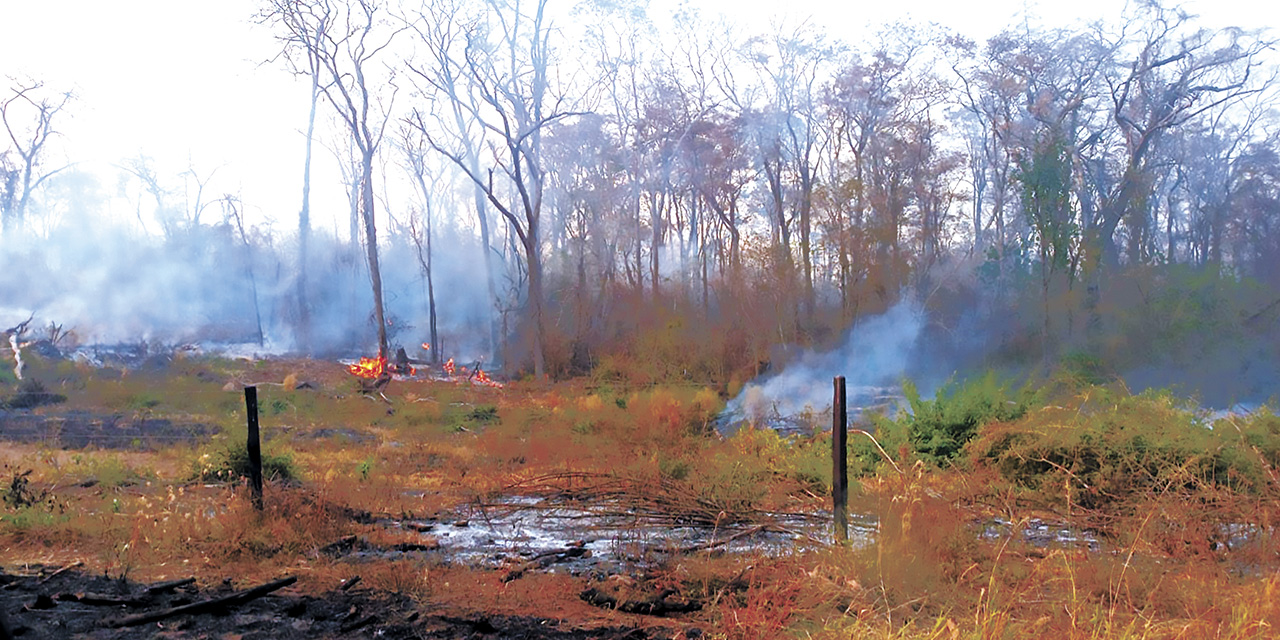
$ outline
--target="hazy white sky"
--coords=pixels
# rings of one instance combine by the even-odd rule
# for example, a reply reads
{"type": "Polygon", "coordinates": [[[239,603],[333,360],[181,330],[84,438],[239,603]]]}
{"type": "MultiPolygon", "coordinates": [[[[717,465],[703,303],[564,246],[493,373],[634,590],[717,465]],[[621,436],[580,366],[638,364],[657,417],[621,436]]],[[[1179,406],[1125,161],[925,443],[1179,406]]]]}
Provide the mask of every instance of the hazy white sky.
{"type": "MultiPolygon", "coordinates": [[[[114,189],[113,164],[145,152],[171,177],[186,168],[189,159],[203,173],[218,168],[210,189],[241,194],[252,210],[275,221],[278,229],[290,228],[298,203],[301,179],[302,135],[307,109],[307,86],[284,71],[281,64],[261,64],[274,54],[275,45],[268,30],[251,23],[258,0],[0,0],[0,76],[34,76],[52,87],[74,89],[79,99],[69,107],[71,117],[59,125],[67,158],[100,175],[104,188],[114,189]]],[[[1117,16],[1125,5],[1117,0],[1080,0],[1031,3],[1020,1],[897,0],[890,2],[822,1],[786,4],[770,0],[686,0],[708,17],[722,12],[750,28],[762,29],[785,8],[810,15],[834,37],[855,43],[868,24],[876,25],[905,17],[938,23],[981,39],[1026,16],[1044,25],[1117,16]]],[[[1280,23],[1280,3],[1242,0],[1199,0],[1183,5],[1213,26],[1271,27],[1280,23]]],[[[346,208],[330,155],[317,148],[320,175],[315,202],[317,221],[328,226],[326,215],[341,217],[346,208]]],[[[650,13],[670,11],[680,0],[654,0],[650,13]]]]}

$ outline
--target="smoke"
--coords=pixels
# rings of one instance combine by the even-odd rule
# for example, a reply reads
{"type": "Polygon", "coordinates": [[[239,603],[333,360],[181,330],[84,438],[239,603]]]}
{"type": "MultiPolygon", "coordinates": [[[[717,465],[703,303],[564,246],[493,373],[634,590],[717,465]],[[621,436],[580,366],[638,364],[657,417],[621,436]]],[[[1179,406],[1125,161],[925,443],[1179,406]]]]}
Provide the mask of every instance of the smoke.
{"type": "Polygon", "coordinates": [[[863,319],[851,328],[842,343],[834,349],[822,352],[807,351],[794,360],[783,365],[781,371],[749,384],[727,406],[720,422],[731,431],[744,423],[762,424],[776,417],[788,417],[806,413],[829,412],[833,393],[832,379],[837,376],[845,376],[851,406],[882,398],[886,393],[884,386],[897,384],[907,373],[919,340],[925,327],[925,313],[915,299],[904,299],[881,315],[863,319]]]}
{"type": "MultiPolygon", "coordinates": [[[[235,227],[224,222],[179,227],[160,237],[105,220],[76,215],[51,229],[45,237],[9,233],[0,244],[0,318],[15,318],[4,329],[35,314],[28,339],[44,337],[42,328],[54,323],[73,333],[80,345],[140,344],[163,345],[198,344],[219,352],[229,347],[262,355],[297,351],[296,245],[293,238],[280,239],[256,229],[248,230],[248,244],[235,227]]],[[[377,349],[372,297],[364,249],[317,230],[312,235],[307,279],[313,353],[332,356],[368,355],[377,349]]],[[[437,229],[433,265],[438,322],[446,356],[468,361],[485,356],[489,307],[478,243],[466,229],[442,223],[437,229]]],[[[415,248],[409,238],[388,230],[380,241],[384,299],[392,345],[403,345],[412,357],[425,356],[419,345],[430,340],[425,283],[415,248]]]]}

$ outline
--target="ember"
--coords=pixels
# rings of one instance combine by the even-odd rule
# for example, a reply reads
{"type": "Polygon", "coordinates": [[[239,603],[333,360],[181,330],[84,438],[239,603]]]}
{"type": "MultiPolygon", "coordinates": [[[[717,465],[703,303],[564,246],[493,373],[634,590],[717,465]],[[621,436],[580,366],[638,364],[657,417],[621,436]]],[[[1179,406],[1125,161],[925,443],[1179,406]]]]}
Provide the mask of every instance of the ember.
{"type": "Polygon", "coordinates": [[[386,368],[386,358],[372,358],[362,357],[359,362],[348,366],[349,372],[358,377],[372,379],[377,378],[383,374],[386,368]]]}

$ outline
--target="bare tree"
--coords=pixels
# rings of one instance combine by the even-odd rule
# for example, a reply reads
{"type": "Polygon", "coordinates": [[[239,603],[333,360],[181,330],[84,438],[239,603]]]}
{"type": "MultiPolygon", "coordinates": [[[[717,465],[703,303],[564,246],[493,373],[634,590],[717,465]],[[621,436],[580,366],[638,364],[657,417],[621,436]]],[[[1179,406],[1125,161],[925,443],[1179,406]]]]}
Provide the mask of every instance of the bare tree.
{"type": "Polygon", "coordinates": [[[764,97],[762,130],[758,142],[761,149],[761,167],[767,179],[770,202],[779,232],[785,264],[789,268],[793,266],[791,240],[792,225],[797,226],[805,315],[811,318],[815,308],[812,250],[813,210],[814,190],[818,182],[822,146],[828,142],[820,123],[820,79],[837,51],[813,25],[805,23],[789,31],[778,26],[769,36],[750,39],[744,53],[758,75],[764,97]]]}
{"type": "Polygon", "coordinates": [[[1217,31],[1192,27],[1191,17],[1179,9],[1168,9],[1152,0],[1141,4],[1135,37],[1123,31],[1116,37],[1131,49],[1131,63],[1116,65],[1105,77],[1111,117],[1119,134],[1110,151],[1115,172],[1095,181],[1099,205],[1090,240],[1106,264],[1118,264],[1121,258],[1115,235],[1122,221],[1128,218],[1128,259],[1140,262],[1150,249],[1148,239],[1144,234],[1156,169],[1152,161],[1166,136],[1199,116],[1214,113],[1262,90],[1270,80],[1258,71],[1262,54],[1273,46],[1257,34],[1235,29],[1217,31]]]}
{"type": "Polygon", "coordinates": [[[425,280],[428,306],[430,359],[434,363],[439,363],[441,349],[438,338],[437,315],[433,270],[433,254],[432,250],[433,232],[433,194],[428,184],[427,148],[420,134],[407,127],[403,133],[400,146],[405,155],[406,167],[409,171],[422,199],[422,211],[421,216],[410,214],[409,223],[410,236],[415,245],[420,266],[425,280]]]}
{"type": "Polygon", "coordinates": [[[386,9],[379,0],[301,0],[296,2],[280,3],[271,8],[276,21],[290,33],[306,33],[306,38],[294,37],[290,44],[304,48],[315,64],[309,72],[324,79],[312,82],[335,109],[360,155],[359,204],[374,303],[373,315],[377,330],[379,359],[386,360],[388,349],[382,283],[378,255],[373,177],[374,159],[383,138],[394,98],[394,78],[380,80],[369,76],[378,71],[375,63],[400,31],[389,23],[386,9]],[[380,84],[391,87],[392,95],[383,100],[377,88],[380,84]]]}
{"type": "Polygon", "coordinates": [[[310,229],[310,198],[312,154],[318,102],[322,94],[321,82],[323,74],[320,45],[328,30],[333,19],[333,6],[326,2],[300,3],[289,0],[269,0],[267,8],[258,18],[262,22],[278,25],[282,32],[278,37],[282,45],[282,54],[296,73],[307,75],[311,82],[309,112],[305,137],[305,152],[301,206],[298,221],[298,263],[296,281],[297,313],[297,345],[304,354],[310,351],[310,312],[307,294],[308,252],[310,229]]]}
{"type": "MultiPolygon", "coordinates": [[[[426,93],[444,95],[443,112],[431,112],[443,131],[452,130],[456,138],[456,145],[469,170],[467,175],[480,175],[480,156],[481,126],[472,115],[476,109],[465,106],[476,101],[474,96],[468,93],[465,49],[468,45],[467,34],[474,20],[464,15],[462,4],[456,0],[439,0],[428,4],[407,22],[425,48],[428,58],[424,65],[411,60],[406,64],[426,93]]],[[[473,204],[479,228],[483,261],[491,311],[488,323],[490,362],[499,362],[498,318],[492,313],[499,305],[492,246],[488,200],[484,187],[477,183],[472,185],[473,204]]],[[[408,123],[421,129],[426,129],[425,110],[415,109],[408,123]]]]}
{"type": "Polygon", "coordinates": [[[253,266],[254,262],[253,247],[249,237],[243,215],[243,204],[239,196],[227,193],[218,200],[222,207],[225,223],[233,227],[241,242],[244,253],[244,262],[246,274],[249,281],[258,345],[263,345],[265,340],[256,276],[253,266]]]}
{"type": "MultiPolygon", "coordinates": [[[[542,155],[542,139],[546,126],[577,113],[567,110],[564,97],[555,95],[551,80],[552,30],[545,14],[546,0],[537,0],[531,14],[518,1],[490,0],[484,21],[471,22],[464,28],[465,44],[462,61],[455,66],[462,74],[453,82],[466,88],[444,92],[444,99],[482,127],[487,156],[482,167],[470,161],[466,150],[465,133],[444,140],[422,109],[416,109],[409,121],[425,136],[430,146],[462,170],[501,216],[519,242],[528,277],[527,292],[532,324],[532,353],[535,377],[545,377],[545,304],[542,247],[543,192],[546,169],[542,155]]],[[[432,87],[447,82],[443,77],[417,71],[432,87]]]]}
{"type": "Polygon", "coordinates": [[[43,82],[10,78],[11,84],[7,97],[0,104],[0,121],[3,125],[11,147],[0,152],[0,224],[6,234],[22,225],[33,192],[45,181],[71,165],[66,165],[47,171],[44,166],[46,145],[55,134],[54,121],[74,96],[71,92],[53,93],[46,91],[43,82]],[[9,157],[12,152],[16,159],[9,157]]]}

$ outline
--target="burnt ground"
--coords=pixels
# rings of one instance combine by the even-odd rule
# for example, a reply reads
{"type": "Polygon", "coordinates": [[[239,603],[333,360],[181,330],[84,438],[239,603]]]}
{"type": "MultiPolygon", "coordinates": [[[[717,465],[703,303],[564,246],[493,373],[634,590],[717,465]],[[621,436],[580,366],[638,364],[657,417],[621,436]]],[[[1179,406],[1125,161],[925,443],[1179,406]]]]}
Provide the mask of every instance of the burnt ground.
{"type": "Polygon", "coordinates": [[[70,411],[58,413],[41,413],[20,409],[0,409],[0,438],[7,441],[43,444],[54,448],[77,449],[87,448],[151,450],[170,446],[179,441],[196,442],[206,440],[219,430],[214,426],[192,421],[188,422],[143,416],[81,411],[70,411]]]}
{"type": "MultiPolygon", "coordinates": [[[[132,626],[117,626],[128,616],[151,613],[233,594],[235,590],[227,583],[210,586],[185,585],[150,595],[148,585],[67,570],[55,575],[55,568],[31,568],[20,575],[0,573],[0,611],[4,612],[14,637],[21,640],[74,638],[115,639],[153,638],[184,639],[225,638],[259,639],[350,638],[447,638],[557,640],[643,640],[673,637],[669,627],[583,626],[560,620],[532,617],[488,614],[454,607],[417,603],[406,596],[352,588],[349,592],[338,589],[318,595],[306,595],[286,587],[252,600],[202,613],[183,614],[132,626]]],[[[693,629],[677,633],[677,637],[696,637],[702,634],[693,629]]]]}

